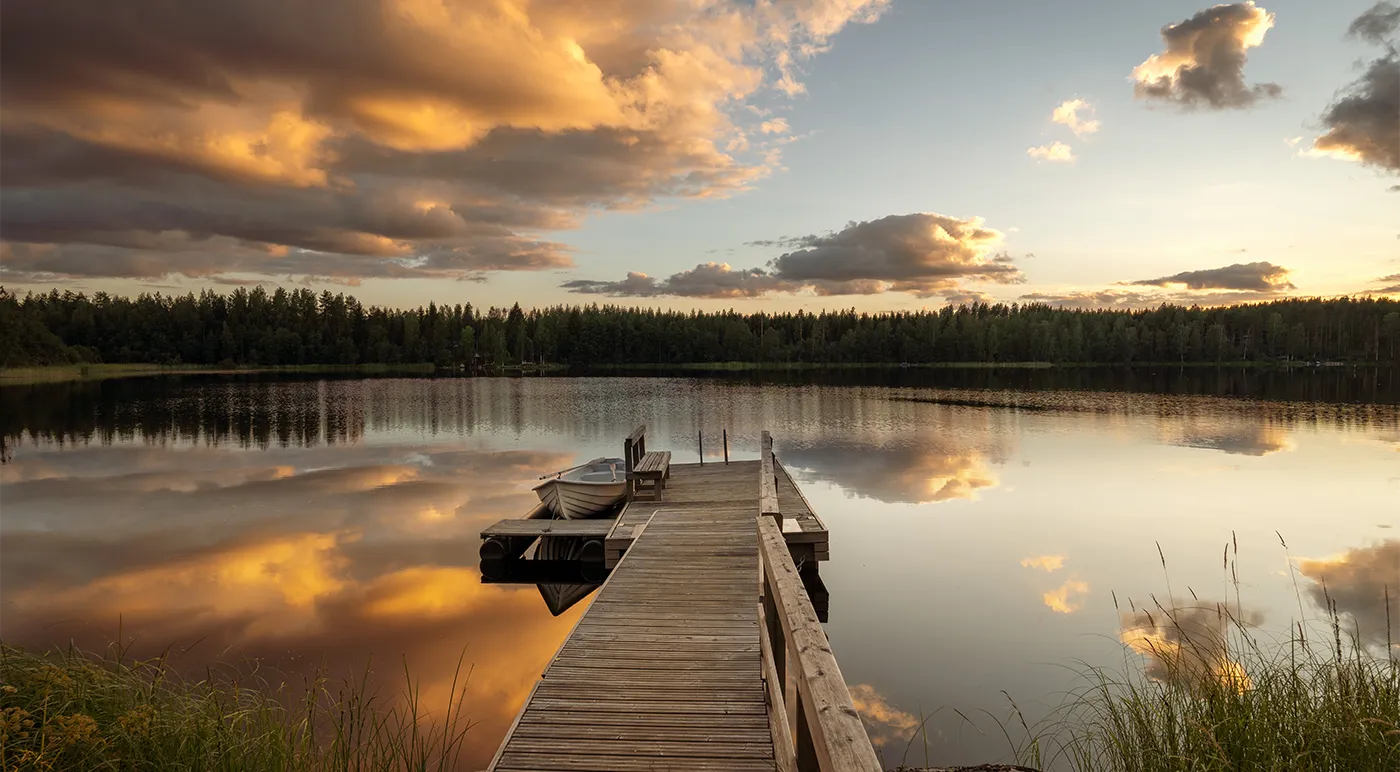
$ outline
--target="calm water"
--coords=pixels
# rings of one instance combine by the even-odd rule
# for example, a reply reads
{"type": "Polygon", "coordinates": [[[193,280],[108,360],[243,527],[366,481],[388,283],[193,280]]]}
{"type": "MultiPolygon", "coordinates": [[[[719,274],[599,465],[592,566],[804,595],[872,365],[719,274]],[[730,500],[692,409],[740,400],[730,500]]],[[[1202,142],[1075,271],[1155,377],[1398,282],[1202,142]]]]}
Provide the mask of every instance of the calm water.
{"type": "Polygon", "coordinates": [[[1391,376],[1305,375],[1277,382],[1242,373],[1103,385],[1066,375],[947,375],[939,388],[908,374],[887,374],[880,385],[853,385],[859,376],[733,380],[656,378],[328,380],[160,379],[0,389],[7,462],[0,473],[0,633],[7,643],[41,647],[70,641],[99,650],[121,633],[140,656],[172,646],[185,666],[251,657],[294,677],[323,663],[339,674],[363,668],[370,654],[391,685],[401,657],[424,682],[426,699],[440,705],[459,654],[471,662],[472,764],[483,767],[535,679],[588,601],[553,618],[534,586],[482,585],[476,568],[479,529],[529,508],[536,475],[616,450],[632,425],[647,422],[650,447],[672,449],[677,463],[697,460],[697,431],[704,430],[707,460],[718,456],[720,429],[729,429],[732,458],[756,458],[758,432],[770,428],[779,453],[831,531],[831,561],[821,571],[831,595],[828,632],[846,678],[892,766],[923,712],[936,761],[972,763],[1003,756],[1007,743],[979,710],[1003,716],[1008,691],[1033,721],[1075,681],[1064,665],[1154,666],[1119,640],[1134,605],[1197,596],[1201,605],[1228,598],[1264,629],[1282,632],[1300,616],[1317,617],[1320,579],[1373,648],[1384,650],[1387,626],[1382,586],[1400,584],[1400,423],[1391,376]],[[1222,549],[1234,539],[1239,551],[1229,570],[1222,567],[1222,549]]]}

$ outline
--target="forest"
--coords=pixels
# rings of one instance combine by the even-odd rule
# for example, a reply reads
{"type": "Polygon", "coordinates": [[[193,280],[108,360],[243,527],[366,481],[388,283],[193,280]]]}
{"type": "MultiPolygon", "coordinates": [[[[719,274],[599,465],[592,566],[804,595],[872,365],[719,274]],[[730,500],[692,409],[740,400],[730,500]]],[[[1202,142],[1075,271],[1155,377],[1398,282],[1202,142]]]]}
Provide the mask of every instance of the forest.
{"type": "Polygon", "coordinates": [[[860,313],[852,309],[794,313],[680,312],[607,305],[557,306],[533,309],[430,304],[406,310],[366,306],[348,295],[256,287],[220,293],[126,297],[53,291],[20,296],[0,288],[0,367],[85,363],[131,363],[248,366],[395,364],[433,364],[442,369],[479,371],[531,364],[578,366],[752,363],[890,364],[1047,362],[1060,364],[1209,363],[1311,361],[1400,364],[1400,302],[1382,298],[1293,299],[1213,308],[1164,306],[1145,310],[1098,310],[1059,308],[1040,304],[974,304],[915,312],[860,313]]]}

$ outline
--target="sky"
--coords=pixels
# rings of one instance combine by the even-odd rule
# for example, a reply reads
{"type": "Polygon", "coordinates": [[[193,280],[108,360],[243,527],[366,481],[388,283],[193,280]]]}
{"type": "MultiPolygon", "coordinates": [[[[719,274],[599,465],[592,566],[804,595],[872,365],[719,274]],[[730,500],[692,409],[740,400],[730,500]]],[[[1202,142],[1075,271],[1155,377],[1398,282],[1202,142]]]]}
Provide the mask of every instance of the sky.
{"type": "Polygon", "coordinates": [[[882,0],[365,0],[129,2],[96,6],[76,0],[13,0],[0,7],[0,280],[8,289],[175,293],[261,284],[352,292],[364,302],[408,308],[429,302],[535,306],[592,302],[703,310],[918,309],[979,300],[1104,307],[1247,302],[1293,296],[1400,294],[1400,6],[1343,0],[1264,0],[1259,4],[882,0]]]}

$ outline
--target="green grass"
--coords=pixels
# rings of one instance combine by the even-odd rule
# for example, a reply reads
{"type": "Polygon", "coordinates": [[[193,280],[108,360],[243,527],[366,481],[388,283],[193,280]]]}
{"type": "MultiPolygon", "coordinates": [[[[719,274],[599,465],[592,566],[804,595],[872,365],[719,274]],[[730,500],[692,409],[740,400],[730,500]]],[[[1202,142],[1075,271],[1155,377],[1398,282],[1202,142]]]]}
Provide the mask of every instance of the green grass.
{"type": "Polygon", "coordinates": [[[417,687],[405,671],[404,693],[387,695],[370,691],[367,668],[362,677],[334,681],[320,674],[299,687],[254,674],[207,673],[202,679],[182,679],[164,658],[126,662],[119,651],[103,657],[67,649],[35,654],[0,643],[0,770],[154,770],[158,769],[327,771],[446,770],[456,768],[469,724],[463,711],[466,677],[459,666],[449,701],[436,715],[422,707],[417,687]]]}
{"type": "Polygon", "coordinates": [[[1093,667],[1082,673],[1086,684],[1049,718],[1033,727],[1021,726],[1029,739],[1018,748],[1017,761],[1050,769],[1150,771],[1161,770],[1329,770],[1359,772],[1400,769],[1400,662],[1375,658],[1354,646],[1351,651],[1329,648],[1326,655],[1297,644],[1278,654],[1250,648],[1234,660],[1240,667],[1233,677],[1202,673],[1190,655],[1162,657],[1168,674],[1161,680],[1093,667]]]}

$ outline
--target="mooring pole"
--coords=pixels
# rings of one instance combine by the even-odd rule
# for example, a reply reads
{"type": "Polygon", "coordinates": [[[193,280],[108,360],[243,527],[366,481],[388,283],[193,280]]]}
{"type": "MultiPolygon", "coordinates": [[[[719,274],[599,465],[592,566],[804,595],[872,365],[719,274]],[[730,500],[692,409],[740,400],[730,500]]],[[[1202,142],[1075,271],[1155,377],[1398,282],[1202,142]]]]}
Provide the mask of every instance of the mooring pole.
{"type": "Polygon", "coordinates": [[[724,462],[727,466],[729,462],[728,453],[727,432],[727,428],[722,430],[723,444],[723,452],[724,462]]]}
{"type": "Polygon", "coordinates": [[[703,465],[704,463],[703,452],[703,430],[697,432],[698,444],[700,460],[700,464],[703,465]]]}

